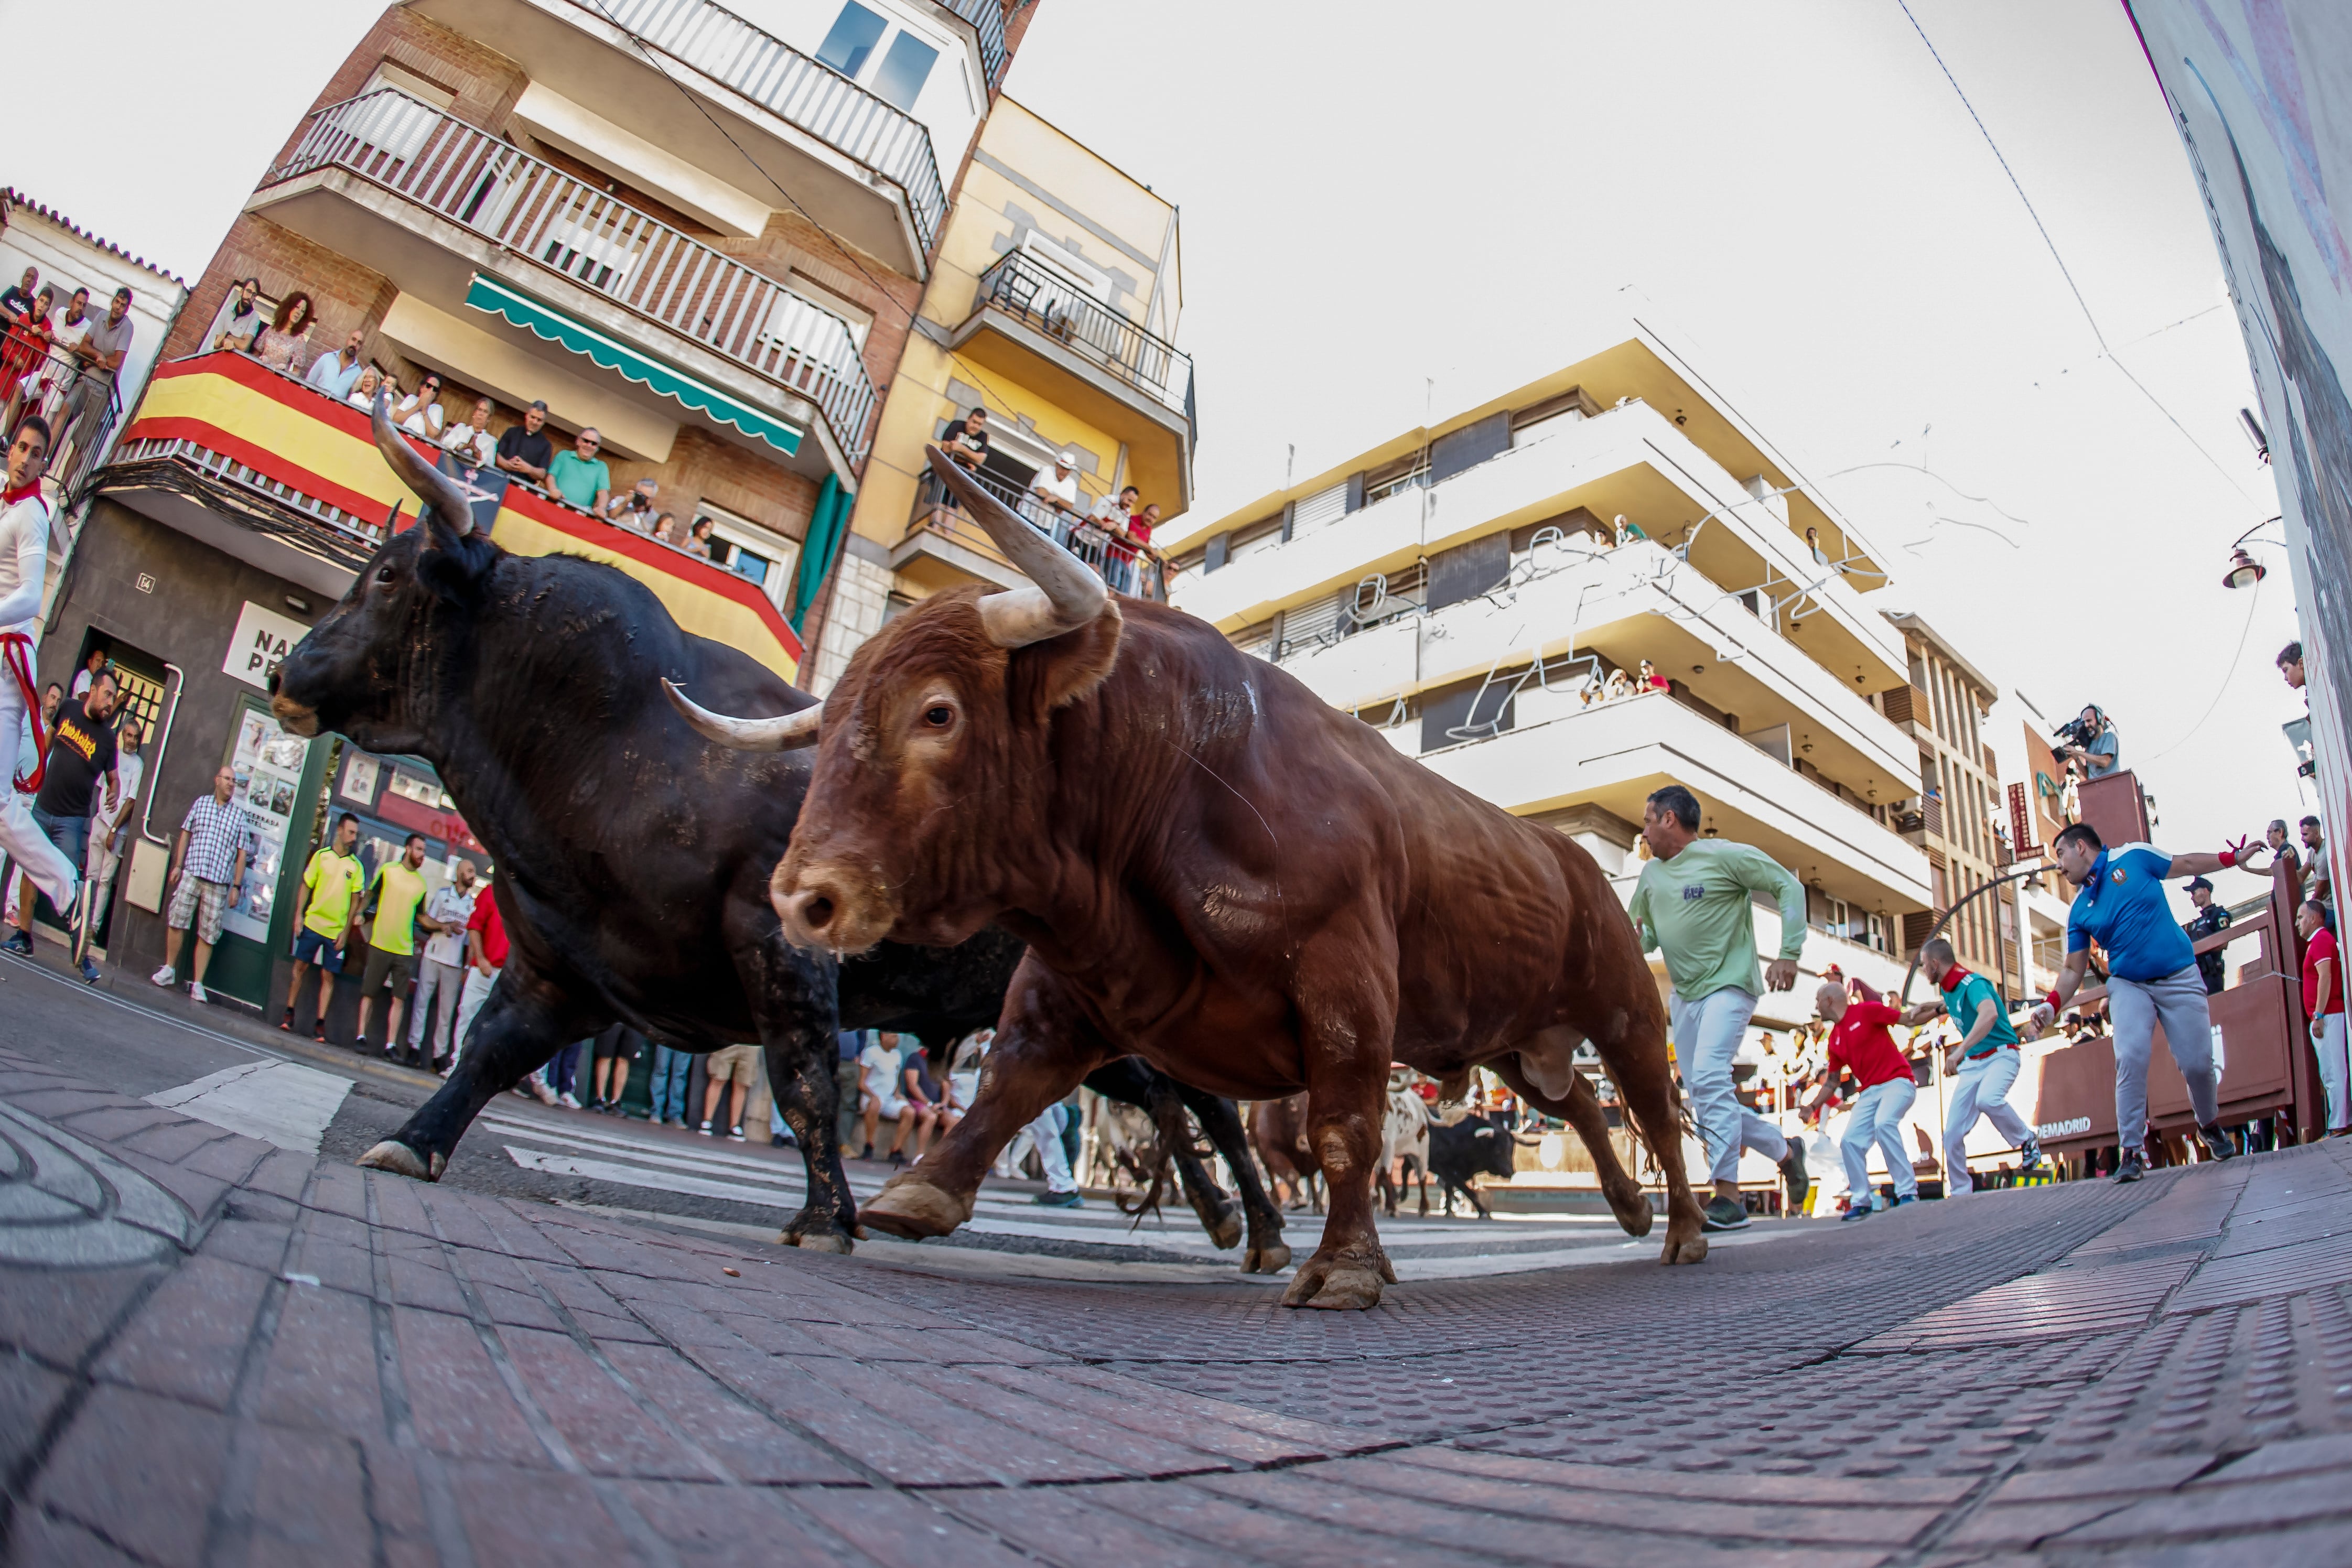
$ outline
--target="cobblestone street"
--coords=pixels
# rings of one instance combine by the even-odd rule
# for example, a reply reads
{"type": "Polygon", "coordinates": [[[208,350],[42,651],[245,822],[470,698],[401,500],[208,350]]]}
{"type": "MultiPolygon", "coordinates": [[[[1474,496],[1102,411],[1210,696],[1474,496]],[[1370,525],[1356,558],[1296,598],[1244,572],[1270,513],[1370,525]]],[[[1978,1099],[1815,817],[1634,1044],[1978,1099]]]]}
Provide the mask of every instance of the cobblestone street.
{"type": "Polygon", "coordinates": [[[29,1563],[1783,1563],[2352,1562],[2351,1143],[2154,1176],[2137,1186],[2077,1185],[1936,1204],[1717,1252],[1696,1270],[1632,1261],[1404,1284],[1366,1316],[1285,1312],[1263,1285],[969,1278],[893,1259],[808,1257],[646,1222],[393,1179],[258,1142],[12,1055],[1,1056],[0,1305],[10,1560],[29,1563]]]}

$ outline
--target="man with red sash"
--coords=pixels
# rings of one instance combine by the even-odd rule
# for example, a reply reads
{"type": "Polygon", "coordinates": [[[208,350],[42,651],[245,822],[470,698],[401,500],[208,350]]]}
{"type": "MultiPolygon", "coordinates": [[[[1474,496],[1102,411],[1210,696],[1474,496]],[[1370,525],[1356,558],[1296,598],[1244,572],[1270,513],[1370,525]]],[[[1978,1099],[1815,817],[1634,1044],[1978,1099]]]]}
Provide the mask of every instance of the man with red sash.
{"type": "MultiPolygon", "coordinates": [[[[49,539],[49,509],[39,485],[51,441],[47,423],[36,413],[21,421],[6,451],[5,490],[0,490],[0,734],[11,752],[28,718],[34,727],[37,756],[46,756],[48,739],[40,724],[33,661],[41,612],[49,539]]],[[[14,779],[16,788],[0,791],[0,849],[71,924],[79,890],[79,870],[34,821],[22,793],[37,787],[42,768],[37,765],[33,778],[14,779]]]]}
{"type": "Polygon", "coordinates": [[[2032,1127],[2004,1098],[2020,1071],[2019,1036],[1992,982],[1959,965],[1950,943],[1940,937],[1927,942],[1921,950],[1920,967],[1942,996],[1911,1009],[1903,1020],[1916,1025],[1944,1010],[1961,1036],[1947,1051],[1944,1067],[1948,1085],[1944,1145],[1947,1197],[1958,1197],[1974,1191],[1964,1141],[1980,1115],[1990,1120],[1998,1134],[2021,1152],[2021,1167],[2029,1171],[2040,1168],[2044,1159],[2032,1127]]]}

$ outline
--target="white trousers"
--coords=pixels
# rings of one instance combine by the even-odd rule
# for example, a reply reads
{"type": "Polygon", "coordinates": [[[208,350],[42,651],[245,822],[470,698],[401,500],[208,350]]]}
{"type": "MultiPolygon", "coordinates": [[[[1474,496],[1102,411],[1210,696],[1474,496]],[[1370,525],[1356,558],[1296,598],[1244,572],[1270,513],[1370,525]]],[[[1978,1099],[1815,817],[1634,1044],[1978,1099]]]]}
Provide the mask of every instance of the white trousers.
{"type": "Polygon", "coordinates": [[[2218,1082],[2213,1062],[2210,1006],[2200,973],[2193,962],[2170,975],[2146,983],[2112,977],[2108,989],[2116,1071],[2116,1093],[2119,1147],[2126,1151],[2143,1148],[2147,1131],[2147,1080],[2157,1024],[2162,1023],[2168,1048],[2183,1076],[2198,1124],[2211,1125],[2218,1118],[2218,1082]]]}
{"type": "Polygon", "coordinates": [[[497,969],[486,976],[475,965],[467,964],[464,968],[464,981],[457,1011],[451,1042],[452,1061],[462,1051],[473,1021],[488,997],[497,978],[497,969]]]}
{"type": "Polygon", "coordinates": [[[1947,1114],[1944,1134],[1947,1197],[1965,1196],[1973,1191],[1964,1142],[1980,1116],[1990,1119],[1996,1132],[2008,1143],[2021,1149],[2032,1143],[2032,1127],[2006,1102],[2005,1095],[2020,1072],[2021,1058],[2018,1050],[2002,1046],[1985,1056],[1964,1061],[1947,1083],[1947,1114]]]}
{"type": "MultiPolygon", "coordinates": [[[[79,885],[79,871],[49,841],[30,815],[30,798],[16,792],[7,778],[0,778],[0,853],[11,861],[10,891],[14,895],[16,872],[29,875],[36,885],[61,913],[68,907],[79,885]]],[[[0,737],[6,737],[6,758],[0,766],[13,776],[17,742],[24,730],[26,714],[21,693],[13,675],[0,665],[0,737]]]]}
{"type": "Polygon", "coordinates": [[[416,990],[411,1011],[409,1043],[412,1051],[438,1035],[434,1056],[448,1054],[453,1044],[452,1018],[460,1002],[465,967],[425,958],[420,961],[416,990]]]}
{"type": "Polygon", "coordinates": [[[1694,1117],[1709,1162],[1708,1178],[1715,1181],[1737,1180],[1742,1148],[1754,1149],[1777,1163],[1788,1156],[1788,1139],[1775,1125],[1738,1102],[1733,1075],[1733,1061],[1759,998],[1736,987],[1727,987],[1694,1002],[1669,997],[1673,1035],[1694,1117]]]}
{"type": "Polygon", "coordinates": [[[1019,1132],[999,1160],[999,1169],[1008,1175],[1018,1171],[1024,1138],[1036,1149],[1049,1192],[1058,1194],[1076,1191],[1076,1185],[1072,1176],[1063,1141],[1066,1110],[1060,1103],[1050,1105],[1019,1132]]]}
{"type": "Polygon", "coordinates": [[[2347,1091],[2352,1091],[2352,1062],[2347,1062],[2347,1013],[2339,1012],[2321,1015],[2321,1033],[2313,1042],[2326,1103],[2326,1127],[2331,1131],[2352,1125],[2352,1101],[2347,1101],[2347,1091]]]}
{"type": "Polygon", "coordinates": [[[1867,1170],[1869,1151],[1874,1143],[1880,1148],[1898,1199],[1916,1197],[1917,1188],[1912,1161],[1902,1138],[1902,1121],[1915,1102],[1917,1085],[1908,1077],[1878,1083],[1862,1092],[1853,1103],[1840,1146],[1852,1202],[1869,1207],[1872,1191],[1867,1170]]]}

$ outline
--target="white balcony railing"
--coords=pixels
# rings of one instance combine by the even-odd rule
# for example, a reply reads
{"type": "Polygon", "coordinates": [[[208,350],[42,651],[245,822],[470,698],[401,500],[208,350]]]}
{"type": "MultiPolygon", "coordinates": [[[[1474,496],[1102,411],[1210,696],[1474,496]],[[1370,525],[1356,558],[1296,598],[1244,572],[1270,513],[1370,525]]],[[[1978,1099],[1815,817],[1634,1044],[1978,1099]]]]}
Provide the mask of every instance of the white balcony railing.
{"type": "Polygon", "coordinates": [[[862,459],[877,396],[846,322],[768,277],[498,138],[394,89],[382,89],[318,111],[290,158],[265,179],[263,189],[320,170],[339,169],[388,190],[604,298],[815,403],[851,464],[862,459]]]}
{"type": "MultiPolygon", "coordinates": [[[[934,246],[947,203],[927,128],[901,110],[709,0],[572,0],[580,8],[612,23],[690,68],[750,99],[893,183],[905,193],[922,251],[934,246]]],[[[999,0],[967,0],[954,8],[982,29],[983,57],[989,50],[989,33],[981,15],[995,9],[995,70],[1002,71],[1003,40],[999,0]]]]}

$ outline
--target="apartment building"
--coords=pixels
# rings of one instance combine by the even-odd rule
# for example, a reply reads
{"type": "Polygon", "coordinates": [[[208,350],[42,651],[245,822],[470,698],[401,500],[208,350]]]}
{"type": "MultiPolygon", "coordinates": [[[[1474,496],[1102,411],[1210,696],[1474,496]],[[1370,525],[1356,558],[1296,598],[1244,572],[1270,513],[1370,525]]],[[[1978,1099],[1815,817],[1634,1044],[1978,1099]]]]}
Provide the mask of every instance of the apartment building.
{"type": "Polygon", "coordinates": [[[1122,591],[1165,598],[1153,557],[1024,498],[1033,480],[1068,455],[1081,510],[1132,484],[1167,530],[1190,507],[1194,433],[1192,364],[1173,344],[1183,303],[1178,208],[1012,99],[1002,97],[981,133],[883,411],[811,671],[811,689],[828,690],[856,648],[898,608],[960,583],[1022,581],[982,529],[950,503],[928,468],[924,449],[978,407],[988,413],[989,454],[975,476],[983,486],[1047,528],[1122,591]]]}
{"type": "Polygon", "coordinates": [[[437,381],[439,413],[410,426],[425,445],[488,402],[488,434],[504,434],[540,402],[557,453],[593,428],[613,496],[651,479],[672,539],[600,516],[593,499],[441,456],[477,492],[477,524],[517,553],[571,552],[645,580],[688,629],[728,642],[792,679],[875,440],[877,409],[933,269],[953,190],[1034,6],[998,0],[410,0],[386,8],[290,131],[182,310],[148,390],[89,489],[88,517],[41,664],[49,675],[105,650],[148,719],[151,801],[107,946],[118,965],[152,963],[169,829],[223,760],[236,767],[265,852],[208,977],[213,993],[258,1005],[287,947],[292,884],[329,806],[360,813],[370,846],[425,831],[435,868],[479,850],[427,767],[279,732],[263,690],[270,665],[343,591],[386,535],[414,521],[415,504],[372,444],[365,411],[308,373],[345,345],[406,392],[437,381]],[[220,350],[215,321],[239,279],[257,278],[264,312],[310,322],[291,351],[220,350]],[[709,524],[709,551],[682,549],[698,523],[709,524]]]}
{"type": "Polygon", "coordinates": [[[1999,783],[2000,767],[1981,727],[2000,694],[1999,688],[1917,614],[1892,612],[1887,619],[1902,632],[1906,652],[1908,684],[1883,695],[1882,710],[1917,743],[1923,788],[1916,807],[1898,819],[1898,830],[1924,851],[1929,862],[1932,906],[1909,917],[1905,934],[1906,949],[1916,947],[1939,918],[1951,912],[1943,932],[1966,967],[1994,978],[2006,995],[2017,996],[2023,982],[2016,934],[2017,898],[2009,887],[1969,897],[2008,869],[2012,857],[2006,800],[1999,783]]]}
{"type": "MultiPolygon", "coordinates": [[[[1885,694],[1909,686],[1905,635],[1864,599],[1886,580],[1871,546],[1656,334],[1637,326],[1621,341],[1536,382],[1425,427],[1401,432],[1324,472],[1172,539],[1172,600],[1383,733],[1391,745],[1488,800],[1576,837],[1627,897],[1641,865],[1636,830],[1647,794],[1670,781],[1691,787],[1705,808],[1704,831],[1757,844],[1805,882],[1811,927],[1801,968],[1816,976],[1833,965],[1885,987],[1900,982],[1906,929],[1936,898],[1928,854],[1900,828],[1924,789],[1920,747],[1885,710],[1885,694]]],[[[1758,1028],[1785,1029],[1811,1016],[1811,985],[1764,999],[1758,1028]]]]}

